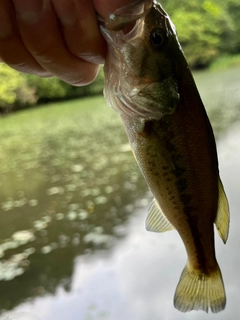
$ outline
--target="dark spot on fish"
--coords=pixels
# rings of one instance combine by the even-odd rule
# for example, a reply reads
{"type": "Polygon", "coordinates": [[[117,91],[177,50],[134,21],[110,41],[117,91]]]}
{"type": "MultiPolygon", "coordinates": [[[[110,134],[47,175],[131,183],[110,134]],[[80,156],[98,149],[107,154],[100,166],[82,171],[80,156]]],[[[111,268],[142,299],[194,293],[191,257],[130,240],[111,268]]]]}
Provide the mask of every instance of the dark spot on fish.
{"type": "MultiPolygon", "coordinates": [[[[209,274],[209,270],[207,264],[208,258],[205,254],[202,244],[202,240],[201,239],[203,235],[201,231],[198,228],[198,218],[196,214],[195,213],[195,208],[191,206],[186,206],[184,209],[184,213],[186,214],[188,223],[189,223],[190,229],[192,234],[192,238],[195,244],[196,249],[196,254],[198,265],[199,271],[200,269],[203,273],[203,274],[207,275],[209,274]]],[[[209,243],[210,247],[214,243],[209,243]]]]}
{"type": "Polygon", "coordinates": [[[175,176],[178,178],[183,175],[186,171],[186,169],[179,167],[175,165],[175,176]]]}
{"type": "Polygon", "coordinates": [[[180,158],[184,157],[180,154],[176,154],[176,153],[172,156],[174,163],[176,163],[180,160],[182,159],[180,158]]]}
{"type": "Polygon", "coordinates": [[[187,194],[183,193],[183,195],[182,193],[180,197],[182,202],[185,206],[187,205],[191,202],[192,198],[189,194],[187,194]]]}
{"type": "Polygon", "coordinates": [[[139,135],[142,137],[146,138],[150,136],[152,128],[152,124],[151,121],[145,121],[143,130],[138,132],[138,136],[139,135]]]}
{"type": "Polygon", "coordinates": [[[194,208],[192,207],[194,206],[184,206],[183,210],[186,215],[189,216],[192,214],[194,208]]]}
{"type": "Polygon", "coordinates": [[[175,139],[175,135],[174,131],[170,131],[169,130],[168,135],[169,140],[173,141],[175,139]]]}
{"type": "Polygon", "coordinates": [[[171,156],[175,155],[176,151],[176,147],[175,146],[171,141],[167,140],[165,142],[165,147],[171,155],[171,156]]]}
{"type": "Polygon", "coordinates": [[[180,178],[176,181],[176,185],[177,187],[180,192],[180,194],[187,189],[187,180],[184,178],[180,178]]]}
{"type": "Polygon", "coordinates": [[[149,159],[148,164],[152,169],[152,170],[155,169],[155,161],[151,160],[150,161],[149,159]]]}
{"type": "Polygon", "coordinates": [[[166,191],[167,190],[169,195],[172,195],[173,193],[173,191],[168,187],[166,187],[166,191]]]}
{"type": "Polygon", "coordinates": [[[170,202],[171,200],[173,204],[176,205],[177,203],[175,200],[175,196],[172,196],[169,198],[170,202]]]}

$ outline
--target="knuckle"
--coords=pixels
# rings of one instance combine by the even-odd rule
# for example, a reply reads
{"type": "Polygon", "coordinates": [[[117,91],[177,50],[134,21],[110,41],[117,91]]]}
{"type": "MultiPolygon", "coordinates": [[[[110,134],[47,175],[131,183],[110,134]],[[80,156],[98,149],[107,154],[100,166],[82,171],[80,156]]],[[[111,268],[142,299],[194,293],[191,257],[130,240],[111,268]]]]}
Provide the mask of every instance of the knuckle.
{"type": "Polygon", "coordinates": [[[46,47],[45,45],[45,47],[41,47],[37,49],[32,49],[31,52],[32,56],[38,61],[41,63],[54,63],[56,59],[55,57],[56,53],[55,52],[55,48],[50,46],[46,47]]]}

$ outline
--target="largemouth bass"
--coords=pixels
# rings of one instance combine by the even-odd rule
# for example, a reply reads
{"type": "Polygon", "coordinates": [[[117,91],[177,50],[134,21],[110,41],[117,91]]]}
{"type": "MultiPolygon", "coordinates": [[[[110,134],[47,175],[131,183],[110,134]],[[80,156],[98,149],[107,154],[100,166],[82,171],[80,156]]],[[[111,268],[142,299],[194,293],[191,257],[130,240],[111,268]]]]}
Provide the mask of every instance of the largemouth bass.
{"type": "Polygon", "coordinates": [[[118,10],[102,23],[101,29],[108,45],[108,54],[104,68],[105,72],[105,84],[104,93],[107,103],[120,114],[136,160],[147,183],[155,198],[150,206],[146,222],[147,231],[161,232],[176,229],[181,237],[186,249],[188,259],[177,286],[174,299],[174,306],[181,311],[200,310],[218,312],[225,308],[226,298],[221,272],[215,256],[214,239],[214,222],[224,243],[227,241],[229,226],[229,209],[227,199],[219,175],[217,154],[214,135],[204,107],[180,45],[177,36],[175,28],[168,15],[157,2],[150,0],[138,0],[132,4],[118,10]]]}

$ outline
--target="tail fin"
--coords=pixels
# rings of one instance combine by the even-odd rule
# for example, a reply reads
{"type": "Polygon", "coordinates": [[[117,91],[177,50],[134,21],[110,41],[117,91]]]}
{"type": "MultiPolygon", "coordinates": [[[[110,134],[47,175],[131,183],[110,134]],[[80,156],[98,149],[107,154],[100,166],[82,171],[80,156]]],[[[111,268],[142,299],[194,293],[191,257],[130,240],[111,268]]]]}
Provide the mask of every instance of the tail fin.
{"type": "Polygon", "coordinates": [[[178,284],[175,292],[174,301],[174,307],[183,312],[194,310],[203,310],[207,312],[210,307],[212,311],[214,313],[219,312],[225,308],[226,303],[226,299],[224,285],[222,278],[221,272],[218,266],[216,271],[208,275],[205,274],[196,270],[190,271],[187,264],[182,273],[178,284]]]}

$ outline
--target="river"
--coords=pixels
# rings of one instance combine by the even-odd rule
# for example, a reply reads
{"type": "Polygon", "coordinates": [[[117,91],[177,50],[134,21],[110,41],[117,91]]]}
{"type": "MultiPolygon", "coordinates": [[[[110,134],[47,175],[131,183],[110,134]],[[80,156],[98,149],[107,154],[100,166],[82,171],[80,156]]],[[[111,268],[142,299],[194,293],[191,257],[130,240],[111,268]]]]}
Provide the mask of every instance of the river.
{"type": "Polygon", "coordinates": [[[216,253],[223,275],[227,296],[227,309],[216,316],[193,311],[184,315],[173,308],[173,295],[181,272],[186,262],[185,249],[176,231],[172,231],[165,234],[155,234],[146,231],[144,225],[148,206],[151,196],[132,156],[123,128],[117,115],[110,110],[101,99],[91,100],[102,105],[87,108],[69,107],[64,115],[59,111],[61,106],[25,111],[0,120],[0,216],[1,220],[0,231],[0,320],[7,320],[145,320],[170,320],[215,318],[220,319],[237,319],[240,293],[240,256],[239,252],[240,234],[238,228],[240,222],[238,213],[240,206],[240,128],[239,124],[240,94],[240,67],[221,71],[196,73],[195,78],[216,133],[221,176],[229,200],[231,212],[231,226],[228,243],[224,245],[216,233],[216,253]],[[39,111],[45,121],[39,121],[39,111]]]}

